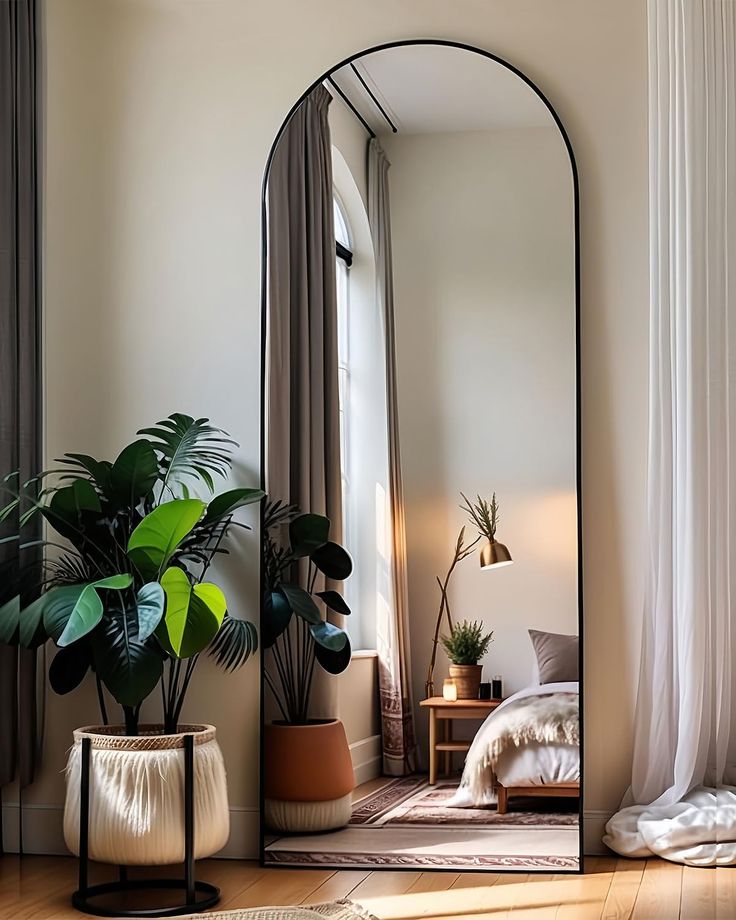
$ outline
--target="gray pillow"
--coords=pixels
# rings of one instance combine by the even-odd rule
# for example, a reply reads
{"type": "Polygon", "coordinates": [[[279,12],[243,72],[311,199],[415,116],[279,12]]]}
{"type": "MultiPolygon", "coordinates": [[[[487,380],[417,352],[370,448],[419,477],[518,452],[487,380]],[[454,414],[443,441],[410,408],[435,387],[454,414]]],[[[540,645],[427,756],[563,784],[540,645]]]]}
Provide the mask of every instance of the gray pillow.
{"type": "Polygon", "coordinates": [[[540,684],[567,681],[579,681],[579,641],[577,635],[566,635],[551,633],[530,629],[529,633],[535,652],[538,664],[540,684]]]}

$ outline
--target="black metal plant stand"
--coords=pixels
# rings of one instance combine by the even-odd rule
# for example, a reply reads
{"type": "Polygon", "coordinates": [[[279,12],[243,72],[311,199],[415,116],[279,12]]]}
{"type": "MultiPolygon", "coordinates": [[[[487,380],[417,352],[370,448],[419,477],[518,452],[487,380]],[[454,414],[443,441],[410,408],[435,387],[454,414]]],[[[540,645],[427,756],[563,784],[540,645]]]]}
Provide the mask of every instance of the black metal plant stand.
{"type": "Polygon", "coordinates": [[[82,738],[81,786],[79,849],[79,886],[72,896],[72,905],[78,910],[97,916],[127,918],[155,918],[179,916],[205,910],[215,905],[220,899],[220,889],[209,883],[195,879],[194,836],[194,737],[188,734],[184,738],[184,786],[185,854],[183,878],[144,879],[133,880],[128,877],[127,867],[120,867],[118,881],[94,885],[88,885],[89,869],[89,830],[91,738],[82,738]],[[184,903],[172,907],[129,909],[107,904],[103,906],[93,903],[93,899],[106,895],[136,891],[160,891],[181,890],[186,894],[184,903]]]}

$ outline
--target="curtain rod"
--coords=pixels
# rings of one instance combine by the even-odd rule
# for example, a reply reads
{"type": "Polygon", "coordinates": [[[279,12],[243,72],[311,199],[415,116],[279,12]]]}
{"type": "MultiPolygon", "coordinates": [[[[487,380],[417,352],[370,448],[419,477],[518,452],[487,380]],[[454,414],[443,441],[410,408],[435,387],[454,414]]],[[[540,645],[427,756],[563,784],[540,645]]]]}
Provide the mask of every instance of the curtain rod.
{"type": "Polygon", "coordinates": [[[334,88],[345,103],[361,123],[369,135],[371,139],[375,139],[376,135],[372,130],[370,126],[350,100],[347,96],[330,75],[326,78],[333,88],[334,88]]]}
{"type": "Polygon", "coordinates": [[[358,70],[353,62],[351,62],[350,66],[353,72],[372,100],[382,116],[389,126],[393,133],[397,133],[398,130],[392,121],[374,93],[369,86],[364,78],[358,70]]]}

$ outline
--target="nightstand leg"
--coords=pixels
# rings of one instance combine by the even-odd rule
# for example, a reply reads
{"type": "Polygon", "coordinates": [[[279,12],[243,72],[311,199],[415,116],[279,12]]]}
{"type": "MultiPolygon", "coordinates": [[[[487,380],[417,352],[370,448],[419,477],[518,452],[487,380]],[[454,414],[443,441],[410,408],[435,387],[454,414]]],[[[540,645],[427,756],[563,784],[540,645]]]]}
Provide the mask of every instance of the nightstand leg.
{"type": "Polygon", "coordinates": [[[497,812],[500,815],[504,815],[507,813],[508,801],[508,791],[504,786],[500,785],[497,788],[498,803],[497,812]]]}
{"type": "MultiPolygon", "coordinates": [[[[445,776],[451,776],[452,756],[452,751],[446,751],[444,757],[444,772],[445,776]]],[[[452,721],[448,718],[445,722],[445,741],[449,742],[452,741],[452,721]]]]}
{"type": "Polygon", "coordinates": [[[429,729],[429,784],[433,786],[436,782],[437,764],[437,753],[436,749],[437,739],[437,719],[435,710],[430,708],[429,729]]]}

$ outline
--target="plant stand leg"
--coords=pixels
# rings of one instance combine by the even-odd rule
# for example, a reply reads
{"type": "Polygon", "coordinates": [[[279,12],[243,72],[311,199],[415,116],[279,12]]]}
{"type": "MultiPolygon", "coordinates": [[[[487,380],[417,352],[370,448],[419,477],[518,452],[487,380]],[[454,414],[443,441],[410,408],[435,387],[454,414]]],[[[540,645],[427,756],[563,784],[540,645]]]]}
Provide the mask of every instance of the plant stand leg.
{"type": "Polygon", "coordinates": [[[437,776],[437,767],[438,753],[436,749],[437,739],[437,717],[434,708],[431,707],[429,721],[429,785],[435,785],[437,776]]]}
{"type": "Polygon", "coordinates": [[[145,879],[129,880],[127,866],[118,866],[118,881],[89,885],[89,841],[91,766],[91,739],[82,738],[81,757],[79,851],[79,876],[78,889],[72,895],[72,905],[79,911],[99,916],[121,918],[151,918],[180,916],[207,910],[219,902],[220,889],[209,883],[197,880],[195,876],[194,753],[194,736],[190,734],[184,737],[184,833],[185,845],[184,878],[145,879]],[[160,891],[175,890],[184,892],[184,902],[178,906],[163,908],[149,907],[129,910],[111,905],[97,905],[94,900],[99,896],[126,893],[132,891],[160,891]]]}

